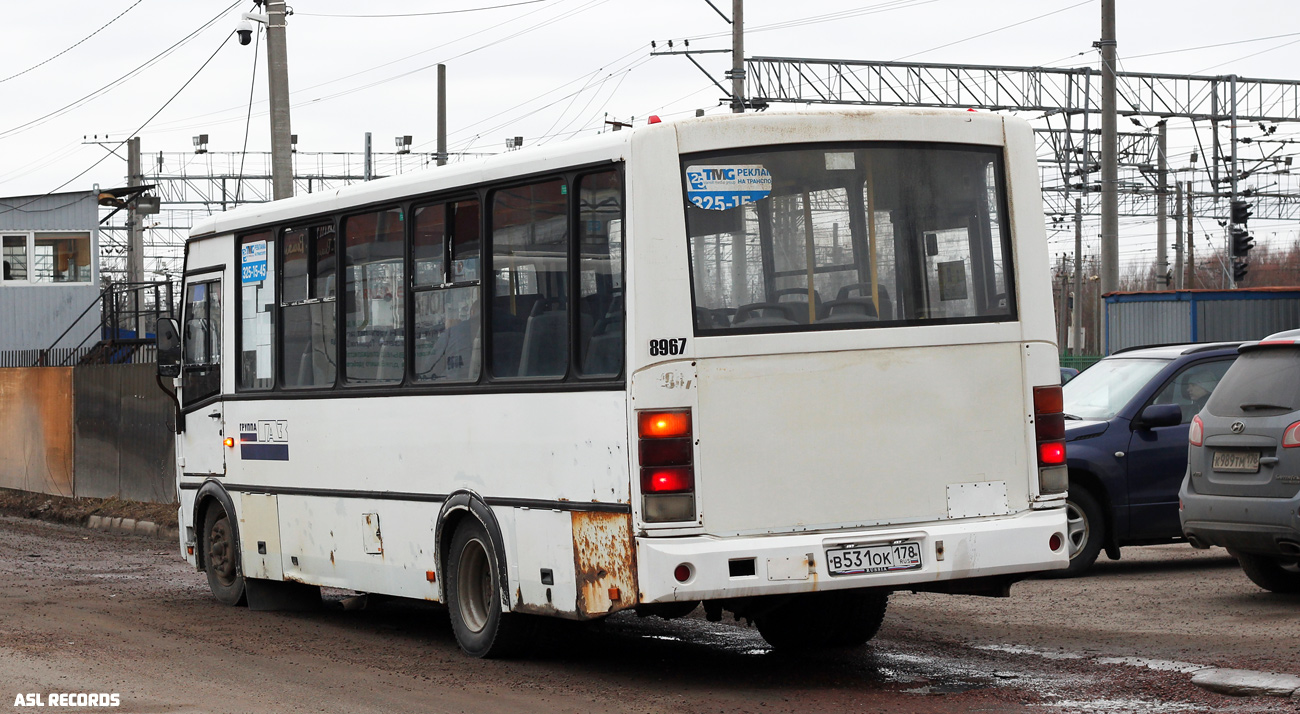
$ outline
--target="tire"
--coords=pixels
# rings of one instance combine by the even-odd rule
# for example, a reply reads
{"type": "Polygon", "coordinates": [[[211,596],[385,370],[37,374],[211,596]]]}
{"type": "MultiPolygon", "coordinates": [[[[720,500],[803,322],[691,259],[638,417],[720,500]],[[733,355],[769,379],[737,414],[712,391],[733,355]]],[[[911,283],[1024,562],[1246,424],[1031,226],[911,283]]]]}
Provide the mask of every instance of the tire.
{"type": "Polygon", "coordinates": [[[223,604],[233,606],[243,605],[246,601],[244,578],[242,574],[239,546],[225,509],[221,504],[215,503],[207,509],[204,520],[203,539],[205,569],[210,590],[216,599],[223,604]]]}
{"type": "Polygon", "coordinates": [[[1294,559],[1281,559],[1277,557],[1245,553],[1234,553],[1243,570],[1249,579],[1260,587],[1275,593],[1293,593],[1300,592],[1300,568],[1294,559]]]}
{"type": "Polygon", "coordinates": [[[755,623],[762,637],[777,651],[796,652],[835,647],[858,647],[869,641],[880,629],[887,606],[888,593],[868,590],[856,590],[802,595],[797,596],[756,618],[755,623]]]}
{"type": "Polygon", "coordinates": [[[502,611],[500,567],[492,541],[483,525],[474,516],[467,516],[457,525],[447,553],[446,601],[454,634],[461,649],[471,656],[479,658],[499,658],[515,656],[521,653],[530,638],[533,622],[526,616],[502,611]]]}
{"type": "Polygon", "coordinates": [[[1071,483],[1069,488],[1066,505],[1067,517],[1067,545],[1070,555],[1070,564],[1067,569],[1046,572],[1042,576],[1050,578],[1066,578],[1079,576],[1085,572],[1093,565],[1102,549],[1106,537],[1104,516],[1100,505],[1096,499],[1088,490],[1071,483]]]}

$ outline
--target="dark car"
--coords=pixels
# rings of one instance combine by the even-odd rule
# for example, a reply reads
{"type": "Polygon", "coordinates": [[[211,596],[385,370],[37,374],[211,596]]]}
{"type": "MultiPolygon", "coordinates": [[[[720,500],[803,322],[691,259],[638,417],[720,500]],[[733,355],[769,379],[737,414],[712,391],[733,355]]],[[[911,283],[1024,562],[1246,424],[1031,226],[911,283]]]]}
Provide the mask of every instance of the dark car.
{"type": "Polygon", "coordinates": [[[1103,549],[1111,559],[1118,559],[1120,546],[1168,543],[1184,536],[1179,520],[1178,491],[1186,470],[1189,425],[1236,357],[1238,342],[1150,347],[1119,352],[1087,368],[1063,387],[1069,478],[1067,525],[1071,563],[1067,570],[1056,572],[1063,576],[1079,575],[1090,567],[1103,549]]]}
{"type": "Polygon", "coordinates": [[[1224,546],[1237,558],[1246,575],[1259,586],[1273,592],[1300,593],[1300,330],[1293,330],[1240,346],[1240,356],[1191,426],[1188,472],[1180,494],[1182,527],[1193,547],[1224,546]]]}
{"type": "Polygon", "coordinates": [[[1078,369],[1066,367],[1060,367],[1061,382],[1062,386],[1075,377],[1081,372],[1078,369]]]}

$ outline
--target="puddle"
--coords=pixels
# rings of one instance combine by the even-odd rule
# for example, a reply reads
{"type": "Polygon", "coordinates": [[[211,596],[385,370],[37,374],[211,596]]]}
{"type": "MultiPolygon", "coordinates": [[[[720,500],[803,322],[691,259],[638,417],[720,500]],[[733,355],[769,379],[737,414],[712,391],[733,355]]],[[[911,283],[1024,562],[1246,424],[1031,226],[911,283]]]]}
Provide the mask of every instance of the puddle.
{"type": "Polygon", "coordinates": [[[1028,654],[1051,660],[1075,660],[1084,659],[1084,655],[1072,652],[1049,650],[1020,645],[985,644],[971,645],[973,649],[1000,652],[1012,654],[1028,654]]]}
{"type": "Polygon", "coordinates": [[[1206,665],[1177,661],[1163,660],[1138,657],[1105,657],[1094,659],[1097,664],[1120,664],[1147,668],[1152,670],[1185,673],[1191,673],[1210,668],[1206,665]]]}
{"type": "Polygon", "coordinates": [[[1171,714],[1179,712],[1197,712],[1208,711],[1206,708],[1192,704],[1133,699],[1100,699],[1084,701],[1061,701],[1043,705],[1050,708],[1059,710],[1064,714],[1076,712],[1083,713],[1126,714],[1171,714]]]}

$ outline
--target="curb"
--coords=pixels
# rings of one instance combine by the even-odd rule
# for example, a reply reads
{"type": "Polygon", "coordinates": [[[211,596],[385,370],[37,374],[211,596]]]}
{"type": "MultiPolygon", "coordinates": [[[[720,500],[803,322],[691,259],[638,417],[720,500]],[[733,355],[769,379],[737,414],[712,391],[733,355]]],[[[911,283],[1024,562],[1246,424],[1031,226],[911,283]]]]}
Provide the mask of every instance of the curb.
{"type": "Polygon", "coordinates": [[[174,528],[162,528],[152,521],[136,521],[135,519],[92,515],[87,518],[84,526],[92,530],[99,530],[124,534],[141,535],[169,541],[177,541],[180,533],[174,528]]]}

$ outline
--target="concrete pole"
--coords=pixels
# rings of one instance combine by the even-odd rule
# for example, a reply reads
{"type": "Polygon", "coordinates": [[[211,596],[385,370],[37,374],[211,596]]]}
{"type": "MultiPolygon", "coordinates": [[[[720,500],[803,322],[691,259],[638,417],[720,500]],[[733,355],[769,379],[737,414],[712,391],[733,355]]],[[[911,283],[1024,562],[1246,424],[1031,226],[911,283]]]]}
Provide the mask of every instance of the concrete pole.
{"type": "Polygon", "coordinates": [[[437,154],[436,166],[444,166],[447,162],[446,100],[446,66],[440,63],[437,67],[437,154]]]}
{"type": "Polygon", "coordinates": [[[277,201],[294,195],[291,135],[285,18],[286,0],[266,0],[268,18],[267,39],[272,167],[273,199],[277,201]]]}
{"type": "Polygon", "coordinates": [[[1076,197],[1074,222],[1075,226],[1075,251],[1074,255],[1075,265],[1073,290],[1074,294],[1074,302],[1072,318],[1073,338],[1073,347],[1072,354],[1077,356],[1083,353],[1082,317],[1083,309],[1083,293],[1082,289],[1083,279],[1082,228],[1082,200],[1076,197]]]}
{"type": "Polygon", "coordinates": [[[1102,0],[1102,38],[1100,43],[1102,58],[1102,167],[1101,256],[1102,260],[1101,287],[1103,294],[1118,290],[1118,187],[1116,105],[1116,79],[1115,74],[1117,61],[1115,25],[1115,0],[1102,0]]]}
{"type": "MultiPolygon", "coordinates": [[[[144,257],[142,215],[134,208],[139,195],[133,195],[128,198],[130,202],[127,210],[128,238],[126,268],[126,280],[127,284],[144,282],[144,257]]],[[[143,184],[141,160],[141,143],[139,137],[132,137],[127,141],[128,186],[139,186],[143,184]]],[[[126,327],[136,331],[136,336],[140,337],[139,304],[139,288],[130,288],[127,294],[127,320],[123,321],[119,318],[118,324],[114,328],[126,327]]],[[[104,305],[101,309],[108,310],[110,306],[104,305]]],[[[114,331],[114,337],[120,336],[114,331]]]]}
{"type": "Polygon", "coordinates": [[[732,24],[733,28],[733,42],[732,55],[733,62],[732,73],[732,113],[743,113],[745,109],[745,102],[744,95],[745,91],[744,80],[745,69],[744,62],[743,0],[733,0],[732,24]]]}
{"type": "MultiPolygon", "coordinates": [[[[1237,75],[1230,75],[1230,82],[1231,119],[1230,132],[1231,141],[1230,152],[1231,163],[1229,167],[1230,189],[1230,202],[1236,202],[1238,193],[1237,188],[1238,180],[1237,157],[1237,75]]],[[[1235,276],[1232,269],[1226,270],[1229,289],[1236,289],[1235,276]]],[[[1232,249],[1230,232],[1225,252],[1231,262],[1232,249]]]]}
{"type": "Polygon", "coordinates": [[[1175,188],[1176,197],[1175,206],[1175,265],[1173,273],[1175,290],[1182,290],[1184,285],[1184,240],[1182,220],[1183,208],[1183,191],[1182,182],[1175,181],[1175,188]]]}
{"type": "Polygon", "coordinates": [[[1157,248],[1156,263],[1157,271],[1156,290],[1165,290],[1169,289],[1169,268],[1167,254],[1168,187],[1167,182],[1168,173],[1167,160],[1167,122],[1162,120],[1158,124],[1158,163],[1157,224],[1157,248]]]}
{"type": "Polygon", "coordinates": [[[1058,354],[1063,355],[1067,354],[1067,350],[1069,322],[1069,282],[1066,264],[1066,255],[1061,253],[1060,266],[1058,273],[1060,277],[1060,290],[1057,315],[1057,334],[1060,341],[1058,350],[1058,354]]]}

